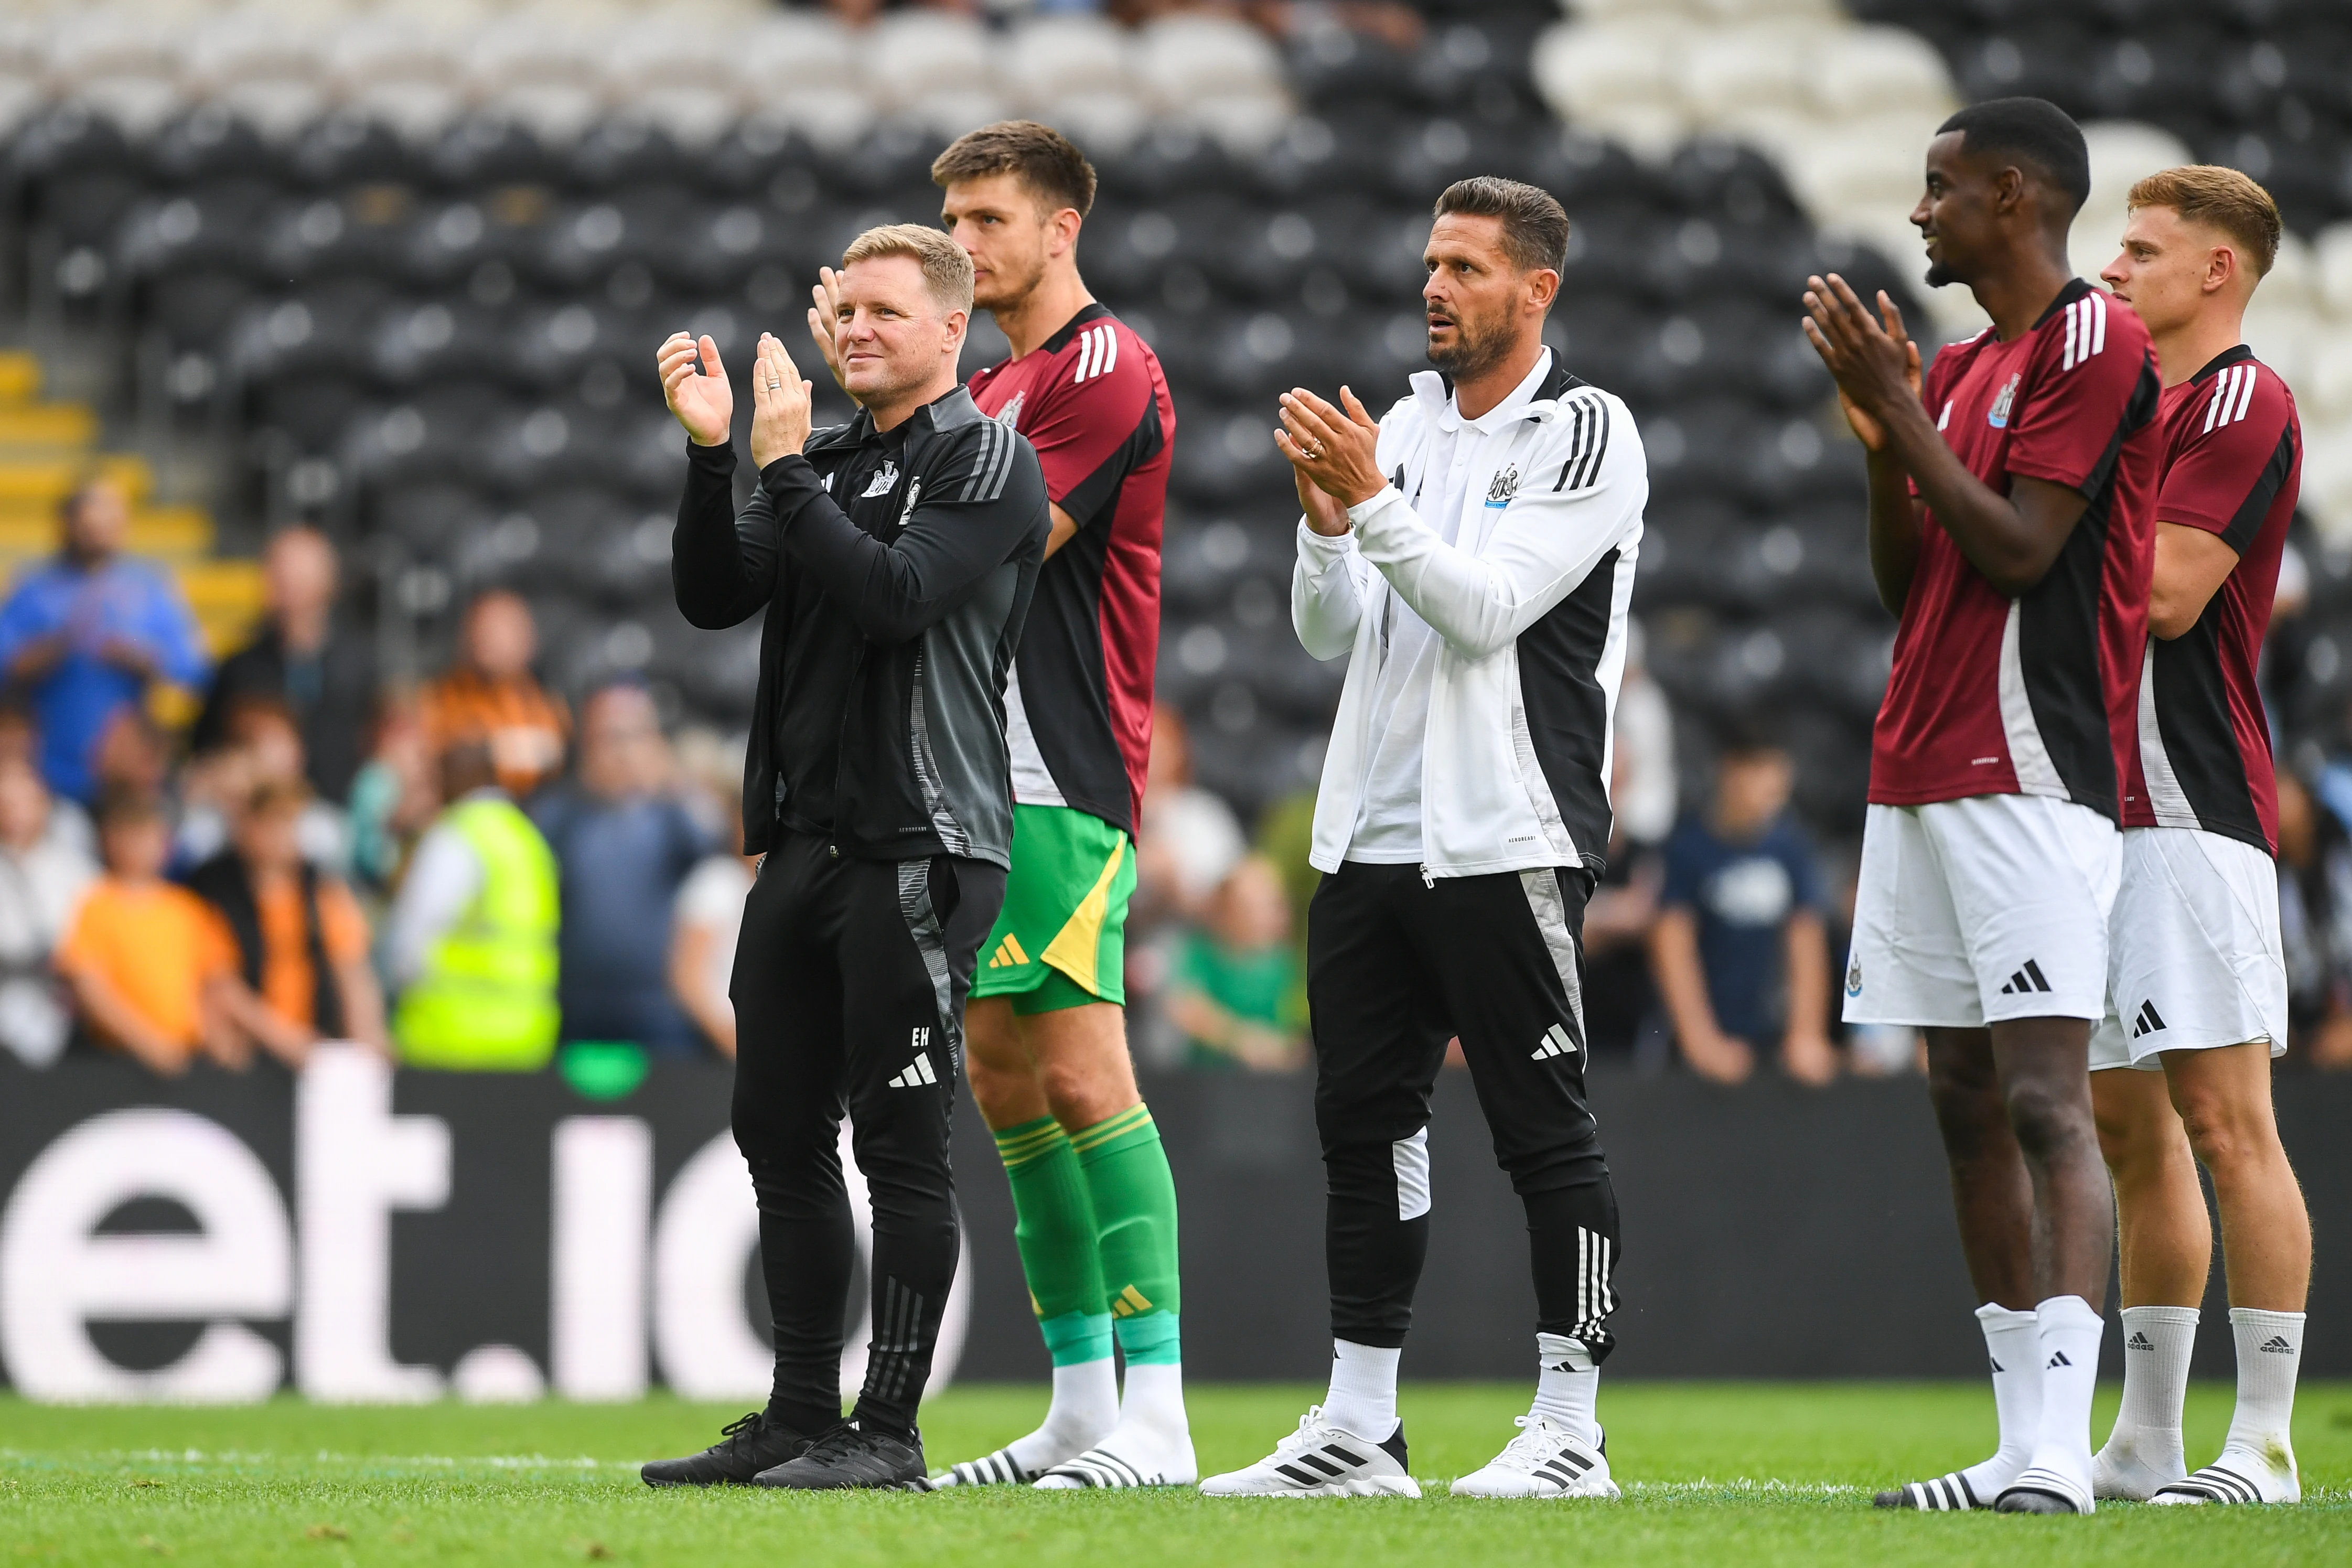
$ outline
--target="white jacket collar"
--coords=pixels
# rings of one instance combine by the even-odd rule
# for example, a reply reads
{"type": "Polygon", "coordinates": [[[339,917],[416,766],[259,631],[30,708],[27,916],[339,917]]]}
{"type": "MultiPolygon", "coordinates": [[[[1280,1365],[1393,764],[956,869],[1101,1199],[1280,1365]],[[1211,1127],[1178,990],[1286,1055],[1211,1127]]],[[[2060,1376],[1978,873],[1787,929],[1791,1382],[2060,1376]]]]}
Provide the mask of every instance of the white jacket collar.
{"type": "MultiPolygon", "coordinates": [[[[1553,351],[1546,345],[1528,375],[1496,405],[1476,419],[1463,419],[1444,375],[1434,370],[1413,373],[1409,383],[1416,398],[1435,428],[1450,433],[1465,426],[1487,435],[1514,421],[1536,412],[1536,394],[1549,374],[1553,361],[1553,351]]],[[[1544,407],[1548,412],[1550,400],[1545,400],[1544,407]]]]}

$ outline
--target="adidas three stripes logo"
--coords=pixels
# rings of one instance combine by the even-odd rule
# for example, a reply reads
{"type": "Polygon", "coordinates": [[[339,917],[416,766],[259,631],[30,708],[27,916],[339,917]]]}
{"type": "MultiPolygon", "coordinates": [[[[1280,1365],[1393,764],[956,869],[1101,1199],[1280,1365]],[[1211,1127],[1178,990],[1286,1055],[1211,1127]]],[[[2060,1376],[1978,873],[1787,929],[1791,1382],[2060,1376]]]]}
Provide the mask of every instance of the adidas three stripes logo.
{"type": "Polygon", "coordinates": [[[2009,982],[2001,987],[2001,994],[2025,994],[2033,992],[2049,993],[2053,989],[2034,960],[2028,959],[2019,971],[2015,972],[2009,982]]]}
{"type": "Polygon", "coordinates": [[[2132,1037],[2136,1038],[2165,1029],[2168,1026],[2150,1000],[2144,1003],[2142,1007],[2135,1016],[2130,1033],[2132,1037]]]}
{"type": "Polygon", "coordinates": [[[1579,1047],[1559,1024],[1554,1023],[1531,1055],[1531,1059],[1541,1060],[1564,1055],[1573,1055],[1579,1047]]]}

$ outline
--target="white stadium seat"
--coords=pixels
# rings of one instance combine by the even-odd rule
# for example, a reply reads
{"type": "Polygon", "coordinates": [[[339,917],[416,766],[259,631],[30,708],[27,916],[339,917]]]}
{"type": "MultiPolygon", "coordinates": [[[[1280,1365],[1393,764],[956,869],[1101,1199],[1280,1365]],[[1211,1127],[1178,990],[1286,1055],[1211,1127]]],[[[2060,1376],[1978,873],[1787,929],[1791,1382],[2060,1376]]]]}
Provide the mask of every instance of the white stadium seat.
{"type": "Polygon", "coordinates": [[[1131,92],[1130,49],[1125,31],[1106,20],[1094,16],[1057,16],[1024,23],[1007,31],[999,45],[999,74],[1007,89],[1024,106],[1043,106],[1086,95],[1120,95],[1131,92]]]}
{"type": "Polygon", "coordinates": [[[1202,16],[1177,16],[1155,22],[1139,30],[1133,57],[1135,78],[1150,93],[1160,109],[1181,112],[1201,99],[1219,96],[1286,98],[1281,58],[1272,43],[1262,34],[1240,22],[1202,16]]]}
{"type": "Polygon", "coordinates": [[[729,51],[734,70],[754,100],[772,103],[803,88],[819,88],[827,92],[852,90],[850,79],[854,51],[849,33],[830,16],[804,10],[776,14],[735,34],[729,51]]]}
{"type": "Polygon", "coordinates": [[[986,31],[971,18],[924,10],[890,13],[871,26],[858,43],[863,58],[863,73],[890,102],[919,112],[937,95],[996,89],[996,59],[986,31]]]}

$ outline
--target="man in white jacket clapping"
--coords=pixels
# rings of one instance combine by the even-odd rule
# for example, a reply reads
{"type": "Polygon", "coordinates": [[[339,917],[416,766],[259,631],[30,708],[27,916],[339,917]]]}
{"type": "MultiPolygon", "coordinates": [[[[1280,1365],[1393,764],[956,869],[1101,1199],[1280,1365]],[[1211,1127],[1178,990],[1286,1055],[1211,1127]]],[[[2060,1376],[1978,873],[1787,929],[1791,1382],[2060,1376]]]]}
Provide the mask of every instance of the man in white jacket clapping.
{"type": "Polygon", "coordinates": [[[1625,405],[1569,374],[1540,337],[1559,288],[1570,224],[1559,202],[1537,187],[1485,176],[1456,183],[1439,198],[1426,257],[1429,371],[1378,424],[1347,388],[1338,407],[1302,389],[1284,396],[1278,442],[1296,471],[1303,515],[1292,609],[1301,644],[1321,659],[1352,656],[1318,793],[1311,859],[1327,875],[1309,909],[1309,992],[1318,1075],[1317,1117],[1328,1173],[1328,1254],[1335,1343],[1329,1396],[1263,1462],[1202,1484],[1213,1496],[1314,1492],[1417,1495],[1395,1402],[1398,1361],[1428,1242],[1428,1100],[1449,1037],[1459,1036],[1502,1164],[1527,1205],[1538,1306],[1538,1392],[1518,1435],[1455,1493],[1553,1498],[1616,1496],[1594,1411],[1598,1365],[1610,1350],[1619,1215],[1586,1091],[1580,920],[1610,837],[1610,742],[1648,478],[1641,444],[1625,405]]]}

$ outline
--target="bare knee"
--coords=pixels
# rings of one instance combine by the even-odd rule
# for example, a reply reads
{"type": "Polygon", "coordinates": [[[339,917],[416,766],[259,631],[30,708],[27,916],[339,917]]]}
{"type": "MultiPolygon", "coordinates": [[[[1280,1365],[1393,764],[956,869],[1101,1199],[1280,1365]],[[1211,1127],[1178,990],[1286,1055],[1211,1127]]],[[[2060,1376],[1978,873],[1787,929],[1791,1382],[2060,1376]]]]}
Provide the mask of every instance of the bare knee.
{"type": "Polygon", "coordinates": [[[2243,1104],[2236,1097],[2202,1084],[2176,1085],[2174,1100],[2192,1152],[2210,1170],[2225,1171],[2267,1152],[2277,1142],[2267,1107],[2243,1104]]]}
{"type": "Polygon", "coordinates": [[[2043,1163],[2066,1157],[2098,1140],[2094,1120],[2082,1094],[2070,1085],[2030,1078],[2009,1086],[2006,1097],[2007,1116],[2020,1148],[2029,1159],[2043,1163]]]}
{"type": "Polygon", "coordinates": [[[1057,1119],[1073,1131],[1092,1125],[1127,1109],[1137,1099],[1127,1074],[1095,1054],[1065,1053],[1046,1061],[1040,1068],[1040,1079],[1045,1100],[1057,1119]]]}

